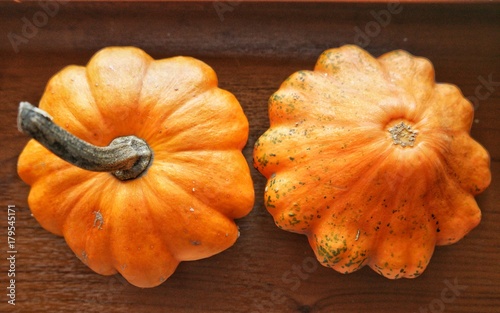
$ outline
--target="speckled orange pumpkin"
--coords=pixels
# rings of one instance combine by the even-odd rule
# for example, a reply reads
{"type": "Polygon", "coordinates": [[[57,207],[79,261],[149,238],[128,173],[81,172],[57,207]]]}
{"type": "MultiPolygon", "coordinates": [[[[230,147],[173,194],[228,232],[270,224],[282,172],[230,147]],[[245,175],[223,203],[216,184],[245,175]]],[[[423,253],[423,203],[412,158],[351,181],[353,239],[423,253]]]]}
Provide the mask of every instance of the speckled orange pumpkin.
{"type": "Polygon", "coordinates": [[[473,115],[473,108],[455,85],[435,83],[433,65],[426,59],[414,56],[404,51],[393,51],[376,58],[355,45],[338,48],[325,51],[319,58],[313,71],[300,71],[290,76],[269,99],[270,128],[255,143],[254,166],[268,179],[264,197],[266,208],[274,218],[276,225],[282,229],[307,235],[311,246],[322,264],[343,273],[350,273],[366,265],[388,278],[415,277],[421,274],[429,263],[436,245],[447,245],[457,242],[480,222],[481,213],[474,198],[490,184],[489,156],[486,150],[469,136],[473,115]]]}

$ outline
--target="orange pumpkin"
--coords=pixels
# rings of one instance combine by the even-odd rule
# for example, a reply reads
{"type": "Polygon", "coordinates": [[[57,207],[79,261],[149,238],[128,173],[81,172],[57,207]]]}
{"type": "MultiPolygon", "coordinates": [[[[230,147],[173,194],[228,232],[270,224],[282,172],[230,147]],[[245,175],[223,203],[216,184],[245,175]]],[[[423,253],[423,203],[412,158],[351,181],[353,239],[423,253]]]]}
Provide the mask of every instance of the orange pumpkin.
{"type": "Polygon", "coordinates": [[[131,47],[113,47],[104,49],[95,54],[86,67],[69,65],[50,80],[37,109],[25,103],[21,104],[18,122],[21,130],[40,140],[45,147],[34,140],[30,140],[18,160],[18,174],[31,188],[28,200],[33,215],[46,230],[64,237],[75,254],[95,272],[106,275],[120,273],[131,283],[140,287],[153,287],[163,282],[173,273],[179,262],[209,257],[230,247],[240,234],[234,220],[247,215],[253,206],[254,192],[248,165],[241,151],[247,141],[248,122],[236,98],[229,92],[218,88],[216,75],[208,65],[191,57],[176,57],[155,61],[142,50],[131,47]]]}
{"type": "Polygon", "coordinates": [[[473,197],[482,192],[490,184],[489,156],[486,150],[469,136],[473,115],[473,107],[463,96],[457,87],[449,84],[435,83],[433,65],[426,59],[413,56],[404,51],[393,51],[376,58],[357,46],[345,46],[325,51],[319,58],[313,71],[300,71],[290,76],[269,99],[270,128],[256,141],[254,153],[254,166],[268,179],[264,197],[266,208],[273,216],[277,226],[288,231],[305,234],[318,259],[323,265],[344,273],[350,273],[366,265],[388,278],[415,277],[421,274],[429,263],[436,245],[447,245],[457,242],[480,222],[481,213],[473,197]]]}

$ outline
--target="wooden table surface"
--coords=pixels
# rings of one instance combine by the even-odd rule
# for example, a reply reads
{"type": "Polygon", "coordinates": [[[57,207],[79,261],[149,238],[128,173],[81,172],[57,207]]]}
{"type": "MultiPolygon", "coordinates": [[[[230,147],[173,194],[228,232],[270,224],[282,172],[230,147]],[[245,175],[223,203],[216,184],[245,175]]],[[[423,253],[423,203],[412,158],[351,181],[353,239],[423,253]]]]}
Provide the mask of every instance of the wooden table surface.
{"type": "Polygon", "coordinates": [[[2,290],[0,312],[314,312],[500,312],[500,181],[500,6],[496,4],[418,4],[402,3],[393,7],[383,4],[294,3],[290,4],[218,1],[201,3],[61,3],[44,8],[44,2],[18,3],[0,2],[0,100],[1,176],[0,286],[2,290]],[[377,56],[390,50],[403,49],[430,59],[435,66],[437,81],[455,83],[473,100],[476,111],[471,135],[490,151],[493,180],[488,190],[476,198],[484,214],[481,224],[457,244],[437,248],[429,266],[422,276],[415,279],[388,280],[367,268],[346,276],[313,263],[314,256],[305,237],[279,230],[264,207],[262,199],[265,180],[257,171],[252,170],[256,191],[256,205],[248,216],[237,221],[242,234],[235,245],[221,254],[199,261],[181,263],[174,275],[157,288],[139,289],[128,284],[119,276],[106,277],[95,274],[77,259],[61,238],[48,233],[32,218],[26,201],[29,189],[16,175],[16,160],[28,138],[16,131],[17,102],[24,100],[37,103],[49,78],[64,66],[70,64],[85,64],[98,49],[112,45],[134,45],[142,48],[156,58],[190,54],[210,64],[218,74],[220,86],[234,93],[240,101],[251,123],[250,137],[244,153],[250,165],[253,143],[268,128],[267,99],[287,76],[300,69],[311,69],[322,50],[354,42],[377,56]],[[16,306],[8,305],[5,291],[8,286],[7,208],[11,205],[16,207],[16,306]]]}

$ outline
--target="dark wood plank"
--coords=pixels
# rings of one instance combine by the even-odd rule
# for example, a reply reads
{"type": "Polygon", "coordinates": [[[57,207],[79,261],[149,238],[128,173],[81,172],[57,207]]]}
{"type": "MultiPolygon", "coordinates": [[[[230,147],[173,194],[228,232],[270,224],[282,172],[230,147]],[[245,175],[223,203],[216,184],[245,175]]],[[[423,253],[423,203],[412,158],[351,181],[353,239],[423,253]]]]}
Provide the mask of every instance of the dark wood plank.
{"type": "Polygon", "coordinates": [[[6,209],[9,204],[17,206],[16,307],[7,306],[5,294],[0,303],[0,312],[378,312],[497,312],[500,305],[500,240],[496,232],[500,227],[499,203],[500,199],[500,147],[498,143],[500,136],[500,26],[498,22],[500,6],[493,4],[416,5],[403,3],[400,13],[384,15],[388,4],[284,4],[223,2],[199,3],[73,3],[54,6],[45,24],[41,19],[35,34],[19,45],[17,54],[8,39],[9,34],[23,35],[23,24],[44,12],[39,3],[0,3],[0,117],[0,134],[2,146],[0,176],[0,204],[2,208],[0,246],[1,286],[5,291],[8,265],[6,250],[6,209]],[[367,268],[344,276],[317,264],[305,237],[278,230],[261,202],[265,179],[253,169],[257,200],[251,215],[238,221],[242,235],[234,247],[210,259],[183,263],[169,280],[157,288],[141,289],[129,285],[120,276],[104,277],[93,273],[72,254],[64,240],[43,230],[31,216],[26,201],[29,188],[16,176],[16,159],[27,140],[15,127],[17,104],[20,100],[38,101],[48,79],[65,65],[86,63],[90,56],[101,47],[112,45],[133,45],[141,47],[156,58],[182,54],[198,57],[212,66],[218,74],[221,87],[230,90],[238,97],[250,121],[251,133],[244,153],[251,165],[252,145],[268,126],[266,101],[287,76],[300,69],[311,69],[320,52],[344,43],[358,43],[375,55],[400,48],[431,59],[435,66],[437,80],[457,84],[465,95],[478,98],[472,134],[491,153],[493,181],[489,189],[477,198],[483,213],[482,224],[456,245],[437,248],[430,265],[424,274],[417,279],[389,281],[367,268]],[[484,79],[494,80],[487,96],[475,94],[484,79]],[[381,25],[374,16],[386,16],[387,25],[381,25]],[[458,284],[461,288],[450,292],[450,285],[458,284]]]}

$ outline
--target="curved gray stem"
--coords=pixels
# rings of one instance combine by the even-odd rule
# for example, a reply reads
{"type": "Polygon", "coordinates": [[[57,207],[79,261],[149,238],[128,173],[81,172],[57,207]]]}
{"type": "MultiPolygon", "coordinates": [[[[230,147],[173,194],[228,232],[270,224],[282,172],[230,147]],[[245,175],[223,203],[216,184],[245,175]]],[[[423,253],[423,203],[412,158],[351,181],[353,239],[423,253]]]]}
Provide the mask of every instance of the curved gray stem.
{"type": "Polygon", "coordinates": [[[131,136],[119,137],[115,139],[106,147],[101,147],[95,146],[84,141],[71,134],[53,122],[51,117],[44,111],[31,105],[29,102],[20,102],[17,122],[19,131],[20,131],[30,136],[56,155],[62,159],[76,166],[90,171],[105,172],[110,172],[120,180],[124,180],[133,179],[139,177],[148,167],[152,158],[152,152],[145,141],[135,136],[131,136]]]}

